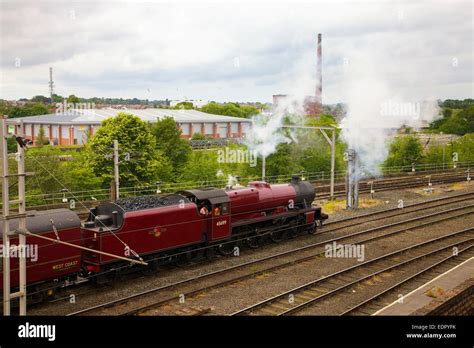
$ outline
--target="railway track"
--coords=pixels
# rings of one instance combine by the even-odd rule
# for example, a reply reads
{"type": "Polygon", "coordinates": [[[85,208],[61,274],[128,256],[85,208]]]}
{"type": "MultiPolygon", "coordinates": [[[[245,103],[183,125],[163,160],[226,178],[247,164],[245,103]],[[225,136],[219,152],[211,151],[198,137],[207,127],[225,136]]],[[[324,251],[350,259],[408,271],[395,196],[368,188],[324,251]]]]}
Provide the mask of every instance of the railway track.
{"type": "MultiPolygon", "coordinates": [[[[413,188],[425,186],[428,187],[428,180],[423,176],[419,177],[414,177],[392,178],[374,181],[373,188],[376,192],[395,190],[400,189],[413,188]]],[[[466,181],[467,177],[465,174],[459,174],[455,175],[451,174],[452,175],[446,175],[432,176],[430,182],[433,185],[438,185],[463,181],[466,181]]],[[[318,186],[316,197],[318,199],[325,199],[330,198],[329,186],[318,186]]],[[[335,197],[341,197],[345,196],[345,183],[337,183],[335,186],[335,191],[334,193],[335,197]]],[[[359,193],[370,193],[371,191],[370,185],[365,180],[359,183],[359,193]]]]}
{"type": "MultiPolygon", "coordinates": [[[[382,220],[420,211],[442,206],[448,204],[464,202],[474,198],[474,192],[469,192],[467,193],[457,194],[428,200],[423,202],[412,204],[408,204],[401,208],[398,207],[380,210],[352,217],[332,221],[325,223],[325,227],[319,230],[318,235],[326,234],[332,232],[348,227],[352,227],[371,222],[382,220]]],[[[48,303],[54,303],[69,300],[70,293],[66,291],[65,295],[48,301],[48,303]]],[[[97,290],[94,288],[78,293],[74,290],[71,292],[76,296],[84,296],[90,293],[92,293],[97,290]]],[[[132,279],[127,279],[128,281],[138,278],[133,275],[127,275],[132,279]]],[[[199,264],[207,262],[202,260],[199,264]]],[[[276,255],[277,258],[280,255],[276,255]]]]}
{"type": "MultiPolygon", "coordinates": [[[[463,202],[474,198],[474,192],[472,193],[468,192],[429,200],[418,203],[405,205],[403,208],[392,208],[380,210],[352,217],[331,221],[326,223],[324,228],[317,233],[320,235],[336,231],[346,227],[351,227],[370,222],[374,222],[388,218],[391,218],[410,213],[442,206],[447,204],[463,202]],[[328,230],[328,226],[332,226],[328,230]]],[[[71,293],[74,293],[75,296],[84,296],[97,290],[93,286],[92,288],[82,292],[77,293],[75,290],[70,293],[66,291],[63,297],[58,297],[48,301],[48,303],[54,303],[69,300],[71,293]]],[[[129,275],[127,281],[131,281],[137,278],[135,275],[129,275]]]]}
{"type": "Polygon", "coordinates": [[[405,205],[401,208],[397,207],[379,210],[355,216],[353,216],[324,223],[324,229],[317,234],[327,233],[339,230],[346,227],[351,227],[363,224],[369,222],[373,222],[420,211],[443,206],[448,204],[468,201],[474,198],[474,192],[468,192],[466,193],[459,194],[428,200],[423,202],[405,205]]]}
{"type": "MultiPolygon", "coordinates": [[[[412,264],[429,258],[432,263],[413,274],[398,281],[367,299],[345,308],[337,314],[341,315],[352,314],[364,307],[369,306],[370,302],[390,291],[434,268],[442,263],[455,258],[461,254],[465,258],[457,258],[463,261],[471,256],[474,244],[474,228],[468,228],[439,237],[360,263],[285,292],[233,313],[231,315],[293,315],[311,307],[317,312],[316,306],[329,299],[334,303],[339,300],[334,297],[341,296],[351,297],[351,290],[364,283],[378,276],[401,269],[412,264]],[[459,248],[458,254],[453,254],[453,247],[459,248]]],[[[332,306],[332,310],[336,310],[337,306],[332,306]]]]}
{"type": "Polygon", "coordinates": [[[474,256],[474,251],[473,244],[472,244],[458,251],[456,256],[451,250],[444,250],[445,256],[435,263],[424,268],[395,284],[375,294],[369,298],[343,311],[340,315],[372,315],[387,305],[393,302],[394,298],[400,299],[399,294],[407,294],[422,285],[474,256]],[[394,296],[394,292],[399,293],[394,296]]]}
{"type": "MultiPolygon", "coordinates": [[[[176,300],[176,292],[179,287],[187,286],[197,282],[215,280],[210,285],[198,286],[182,293],[187,297],[193,296],[213,289],[231,284],[269,272],[273,272],[314,258],[322,255],[324,246],[329,243],[351,240],[350,243],[365,243],[377,240],[381,238],[401,233],[410,229],[427,226],[440,222],[461,217],[473,213],[474,204],[459,207],[424,215],[423,216],[371,228],[351,234],[331,238],[308,245],[223,269],[203,274],[112,301],[75,312],[69,315],[97,314],[111,312],[117,312],[123,315],[135,315],[147,310],[165,305],[176,300]],[[160,300],[145,304],[136,304],[146,297],[156,297],[159,293],[164,295],[160,300]],[[408,224],[415,226],[403,227],[387,233],[386,230],[393,227],[402,226],[408,224]],[[281,262],[265,266],[264,264],[273,262],[277,260],[281,262]],[[253,268],[264,265],[255,271],[253,268]],[[231,275],[238,272],[237,276],[231,275]],[[365,236],[365,239],[358,239],[365,236]],[[421,223],[424,220],[429,220],[421,223]]],[[[411,205],[406,208],[415,211],[437,207],[442,205],[463,202],[474,198],[474,194],[462,194],[441,199],[437,199],[411,205]],[[434,205],[429,208],[425,205],[434,205]]],[[[370,217],[376,216],[376,220],[387,218],[381,215],[389,213],[391,217],[407,213],[406,209],[386,209],[386,210],[363,215],[362,219],[370,219],[366,221],[358,221],[357,223],[371,222],[370,217]]],[[[330,223],[335,227],[328,232],[333,232],[346,226],[337,226],[351,221],[353,219],[344,219],[330,223]]]]}

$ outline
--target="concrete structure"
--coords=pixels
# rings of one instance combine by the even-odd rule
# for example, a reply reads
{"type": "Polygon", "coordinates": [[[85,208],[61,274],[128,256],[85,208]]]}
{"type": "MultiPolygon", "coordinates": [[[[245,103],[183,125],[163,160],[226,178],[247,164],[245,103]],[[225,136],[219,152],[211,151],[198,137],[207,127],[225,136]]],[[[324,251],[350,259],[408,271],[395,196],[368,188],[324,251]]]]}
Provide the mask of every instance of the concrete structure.
{"type": "Polygon", "coordinates": [[[153,122],[168,116],[172,117],[181,129],[183,138],[191,138],[193,134],[198,133],[215,138],[240,138],[244,136],[251,124],[250,119],[232,117],[209,114],[194,110],[145,109],[138,110],[130,109],[125,110],[109,109],[94,109],[90,110],[74,109],[61,113],[10,119],[7,124],[15,126],[15,133],[19,133],[20,122],[23,121],[23,133],[27,139],[35,141],[38,136],[40,128],[43,127],[45,136],[49,139],[51,144],[62,145],[85,144],[89,136],[94,134],[100,126],[101,122],[107,118],[114,117],[121,112],[130,113],[137,116],[144,121],[153,122]]]}
{"type": "Polygon", "coordinates": [[[474,258],[470,258],[438,276],[404,296],[402,301],[397,300],[372,315],[472,315],[474,312],[474,290],[474,258]]]}

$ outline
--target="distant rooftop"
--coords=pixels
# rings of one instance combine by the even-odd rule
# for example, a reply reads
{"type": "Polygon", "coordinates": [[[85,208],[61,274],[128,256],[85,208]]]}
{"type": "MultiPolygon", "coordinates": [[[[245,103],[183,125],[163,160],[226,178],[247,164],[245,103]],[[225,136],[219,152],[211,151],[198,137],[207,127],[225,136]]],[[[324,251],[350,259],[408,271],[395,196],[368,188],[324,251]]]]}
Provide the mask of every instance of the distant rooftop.
{"type": "Polygon", "coordinates": [[[66,111],[68,112],[16,118],[8,121],[13,122],[19,122],[22,120],[29,123],[44,124],[42,123],[65,124],[99,124],[104,120],[108,118],[113,117],[122,112],[132,114],[147,122],[156,122],[157,119],[161,119],[168,116],[173,118],[177,123],[210,122],[208,123],[219,122],[244,122],[251,123],[250,119],[210,114],[195,110],[179,110],[151,108],[145,109],[113,109],[90,109],[86,110],[80,109],[73,109],[66,111]]]}

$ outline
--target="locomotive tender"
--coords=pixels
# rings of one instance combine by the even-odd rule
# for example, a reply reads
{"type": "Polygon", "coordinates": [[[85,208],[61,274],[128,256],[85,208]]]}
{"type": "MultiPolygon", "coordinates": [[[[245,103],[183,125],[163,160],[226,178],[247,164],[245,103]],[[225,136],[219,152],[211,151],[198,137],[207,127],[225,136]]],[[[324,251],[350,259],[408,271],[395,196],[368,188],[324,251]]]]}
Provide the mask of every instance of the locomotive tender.
{"type": "MultiPolygon", "coordinates": [[[[315,196],[314,186],[296,176],[287,184],[271,185],[262,181],[252,181],[245,187],[239,186],[226,189],[208,188],[181,191],[164,197],[146,196],[120,199],[114,202],[103,203],[90,211],[88,220],[81,225],[76,214],[66,209],[41,212],[27,219],[27,227],[31,232],[53,237],[57,234],[62,240],[81,245],[92,250],[82,250],[49,242],[31,236],[27,236],[27,244],[39,244],[39,262],[27,262],[27,282],[39,294],[44,287],[43,283],[48,280],[64,281],[80,274],[84,276],[96,275],[95,279],[109,278],[119,270],[137,268],[113,257],[98,253],[93,250],[130,257],[130,248],[148,263],[147,270],[153,270],[161,264],[186,260],[196,256],[211,256],[216,251],[224,255],[231,254],[241,242],[252,248],[258,247],[266,239],[277,243],[286,237],[300,233],[315,233],[317,226],[328,216],[318,207],[312,206],[315,196]]],[[[12,286],[18,286],[18,264],[12,262],[12,286]]],[[[18,223],[13,220],[11,226],[13,231],[18,223]]]]}

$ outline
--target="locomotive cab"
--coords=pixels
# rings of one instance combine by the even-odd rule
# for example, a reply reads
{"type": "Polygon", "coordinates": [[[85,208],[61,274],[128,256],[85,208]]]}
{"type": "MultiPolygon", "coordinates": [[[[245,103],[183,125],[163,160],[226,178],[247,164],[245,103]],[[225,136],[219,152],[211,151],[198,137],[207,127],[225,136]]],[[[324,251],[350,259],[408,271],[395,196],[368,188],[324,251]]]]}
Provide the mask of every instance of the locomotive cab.
{"type": "Polygon", "coordinates": [[[230,199],[224,190],[213,188],[205,188],[201,189],[197,189],[178,192],[197,204],[197,207],[201,214],[206,219],[207,233],[207,238],[209,242],[215,241],[229,237],[231,233],[230,222],[230,199]],[[207,210],[207,214],[202,214],[201,211],[204,206],[207,210]]]}

